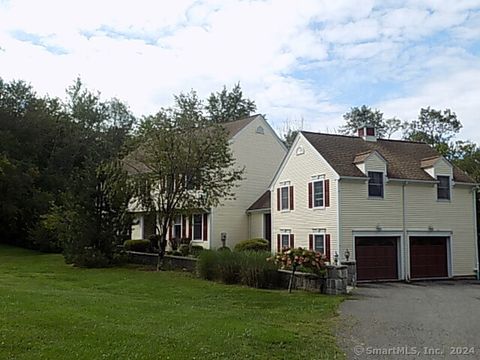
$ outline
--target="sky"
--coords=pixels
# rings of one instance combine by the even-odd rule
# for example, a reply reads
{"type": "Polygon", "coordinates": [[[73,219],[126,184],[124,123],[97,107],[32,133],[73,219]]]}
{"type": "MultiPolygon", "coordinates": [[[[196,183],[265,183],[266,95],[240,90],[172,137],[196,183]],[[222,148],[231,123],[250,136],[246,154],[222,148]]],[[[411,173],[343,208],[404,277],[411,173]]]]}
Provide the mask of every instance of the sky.
{"type": "Polygon", "coordinates": [[[228,89],[239,81],[246,96],[256,102],[258,109],[276,129],[281,130],[287,124],[313,131],[335,132],[343,122],[342,115],[352,107],[366,105],[380,110],[388,117],[412,120],[418,116],[420,108],[430,106],[436,109],[453,109],[464,126],[458,137],[480,142],[480,0],[414,0],[410,1],[330,0],[286,0],[242,1],[220,0],[199,1],[183,0],[168,1],[46,0],[0,0],[0,77],[6,80],[26,80],[41,95],[65,97],[65,90],[79,75],[87,88],[101,92],[103,98],[116,97],[126,102],[137,116],[147,115],[172,104],[173,95],[193,89],[203,98],[226,85],[228,89]]]}

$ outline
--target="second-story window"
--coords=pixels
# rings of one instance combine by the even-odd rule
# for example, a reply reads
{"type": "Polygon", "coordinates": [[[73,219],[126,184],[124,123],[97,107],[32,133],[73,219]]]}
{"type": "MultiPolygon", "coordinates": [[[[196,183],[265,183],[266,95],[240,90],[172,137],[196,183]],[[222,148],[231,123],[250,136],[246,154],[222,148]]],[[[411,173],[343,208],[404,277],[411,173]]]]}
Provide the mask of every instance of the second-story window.
{"type": "Polygon", "coordinates": [[[440,182],[437,185],[437,199],[442,200],[450,200],[450,177],[448,176],[437,176],[437,180],[440,182]]]}
{"type": "Polygon", "coordinates": [[[313,182],[313,194],[312,192],[313,200],[313,206],[316,207],[324,207],[324,180],[319,180],[321,181],[317,181],[313,182]]]}
{"type": "Polygon", "coordinates": [[[369,171],[368,174],[369,178],[368,185],[368,196],[371,197],[383,198],[384,196],[384,188],[383,173],[381,172],[373,172],[369,171]]]}
{"type": "Polygon", "coordinates": [[[281,204],[280,209],[283,210],[289,209],[289,187],[286,186],[281,188],[281,204]]]}

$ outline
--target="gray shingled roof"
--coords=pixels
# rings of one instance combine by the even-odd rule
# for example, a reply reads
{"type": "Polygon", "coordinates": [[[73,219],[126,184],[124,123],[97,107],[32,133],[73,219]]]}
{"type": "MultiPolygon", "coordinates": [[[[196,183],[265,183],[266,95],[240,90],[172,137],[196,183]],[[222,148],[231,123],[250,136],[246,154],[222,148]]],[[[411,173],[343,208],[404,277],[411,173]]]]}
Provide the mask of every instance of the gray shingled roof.
{"type": "MultiPolygon", "coordinates": [[[[148,167],[140,161],[138,159],[138,154],[141,150],[137,149],[131,153],[126,156],[122,161],[125,169],[129,174],[133,174],[144,173],[149,171],[148,167]]],[[[257,117],[260,114],[257,114],[241,119],[221,124],[226,130],[228,134],[228,138],[231,139],[257,117]]]]}
{"type": "MultiPolygon", "coordinates": [[[[308,132],[302,130],[302,133],[305,137],[333,168],[340,176],[365,177],[365,176],[354,163],[355,159],[375,150],[387,161],[387,177],[394,179],[425,180],[434,180],[429,174],[422,169],[422,160],[436,158],[440,156],[438,152],[428,145],[424,143],[408,141],[379,139],[376,142],[366,141],[359,137],[308,132]]],[[[457,167],[453,165],[453,177],[456,182],[473,183],[476,182],[457,167]]]]}
{"type": "Polygon", "coordinates": [[[223,125],[223,127],[227,130],[230,139],[233,137],[251,122],[260,115],[257,114],[241,119],[221,124],[223,125]]]}
{"type": "Polygon", "coordinates": [[[247,210],[247,211],[256,210],[270,209],[271,205],[270,200],[271,202],[271,194],[270,190],[267,190],[266,192],[262,194],[260,198],[255,201],[247,210]]]}

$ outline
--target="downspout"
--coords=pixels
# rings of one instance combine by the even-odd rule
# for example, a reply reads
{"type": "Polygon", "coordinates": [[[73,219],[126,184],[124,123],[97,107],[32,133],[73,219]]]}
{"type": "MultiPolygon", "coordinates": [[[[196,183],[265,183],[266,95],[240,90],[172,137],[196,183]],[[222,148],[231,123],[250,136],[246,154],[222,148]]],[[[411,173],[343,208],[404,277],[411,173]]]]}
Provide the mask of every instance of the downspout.
{"type": "Polygon", "coordinates": [[[407,184],[407,181],[406,181],[402,183],[402,226],[403,238],[404,250],[403,248],[404,254],[404,271],[405,279],[408,283],[410,281],[409,260],[409,243],[407,238],[406,215],[406,203],[405,188],[407,184]]]}
{"type": "Polygon", "coordinates": [[[472,194],[473,202],[473,209],[474,231],[474,235],[476,254],[476,279],[480,281],[480,271],[479,248],[480,244],[478,240],[478,236],[477,215],[477,206],[476,202],[477,194],[477,186],[472,189],[473,196],[472,194]]]}

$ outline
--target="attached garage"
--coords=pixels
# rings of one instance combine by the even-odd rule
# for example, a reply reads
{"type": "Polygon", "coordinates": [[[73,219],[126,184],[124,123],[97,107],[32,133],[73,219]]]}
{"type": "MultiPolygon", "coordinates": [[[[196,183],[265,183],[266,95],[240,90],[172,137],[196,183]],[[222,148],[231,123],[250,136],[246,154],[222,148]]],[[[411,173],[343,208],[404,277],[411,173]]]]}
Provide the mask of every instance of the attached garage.
{"type": "Polygon", "coordinates": [[[444,278],[448,277],[448,250],[447,246],[448,242],[448,237],[441,237],[424,236],[420,237],[410,237],[410,266],[411,268],[410,275],[412,279],[435,278],[444,278]]]}
{"type": "Polygon", "coordinates": [[[398,237],[385,237],[376,236],[372,237],[355,237],[355,257],[357,265],[357,278],[359,281],[392,280],[398,280],[398,237]]]}

